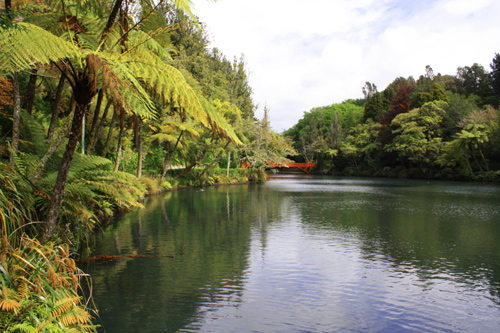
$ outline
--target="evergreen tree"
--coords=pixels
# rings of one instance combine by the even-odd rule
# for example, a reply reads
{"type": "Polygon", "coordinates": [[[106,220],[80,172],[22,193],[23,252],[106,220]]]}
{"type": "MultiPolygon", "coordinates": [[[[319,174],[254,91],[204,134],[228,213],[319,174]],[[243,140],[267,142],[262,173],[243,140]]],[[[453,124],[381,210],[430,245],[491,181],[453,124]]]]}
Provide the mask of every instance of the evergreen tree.
{"type": "Polygon", "coordinates": [[[500,55],[499,53],[495,53],[495,57],[493,59],[491,64],[490,65],[491,70],[492,70],[490,74],[491,76],[491,83],[493,90],[494,91],[496,95],[500,96],[500,55]]]}

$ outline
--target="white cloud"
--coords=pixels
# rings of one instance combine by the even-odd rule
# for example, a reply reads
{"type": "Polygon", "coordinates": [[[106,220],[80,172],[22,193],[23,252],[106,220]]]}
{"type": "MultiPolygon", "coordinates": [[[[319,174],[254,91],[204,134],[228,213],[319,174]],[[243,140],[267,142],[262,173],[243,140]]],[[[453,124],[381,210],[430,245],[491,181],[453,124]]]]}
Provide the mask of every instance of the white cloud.
{"type": "Polygon", "coordinates": [[[195,0],[193,11],[206,25],[214,47],[218,47],[228,58],[244,54],[250,77],[250,84],[254,90],[253,100],[260,105],[257,116],[261,116],[264,105],[269,108],[272,127],[279,132],[292,126],[311,108],[340,102],[346,99],[363,97],[361,90],[366,80],[375,83],[381,90],[398,76],[418,76],[424,74],[425,66],[430,64],[436,73],[455,74],[458,66],[469,66],[476,62],[488,69],[495,52],[500,52],[500,24],[498,20],[500,5],[499,0],[422,0],[418,1],[378,0],[312,0],[308,1],[288,0],[220,0],[214,3],[206,0],[195,0]]]}

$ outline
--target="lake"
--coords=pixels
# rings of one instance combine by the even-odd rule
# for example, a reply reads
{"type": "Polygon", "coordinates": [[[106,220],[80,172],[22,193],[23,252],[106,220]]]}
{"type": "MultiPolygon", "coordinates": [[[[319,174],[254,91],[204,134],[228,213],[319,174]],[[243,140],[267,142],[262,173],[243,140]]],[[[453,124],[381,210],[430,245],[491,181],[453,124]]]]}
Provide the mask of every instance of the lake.
{"type": "Polygon", "coordinates": [[[92,255],[164,255],[173,257],[128,257],[82,265],[84,271],[92,275],[93,299],[100,313],[96,321],[105,332],[411,332],[491,332],[500,330],[500,186],[488,184],[408,180],[318,177],[303,175],[277,175],[264,184],[236,185],[174,191],[150,198],[145,203],[146,208],[129,213],[99,234],[92,255]]]}

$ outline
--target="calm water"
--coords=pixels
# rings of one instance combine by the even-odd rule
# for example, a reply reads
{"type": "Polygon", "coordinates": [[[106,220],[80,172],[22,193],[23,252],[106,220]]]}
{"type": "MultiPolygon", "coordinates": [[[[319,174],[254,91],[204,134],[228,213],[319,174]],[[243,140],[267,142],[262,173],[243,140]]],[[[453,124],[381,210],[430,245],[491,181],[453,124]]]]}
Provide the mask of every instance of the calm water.
{"type": "Polygon", "coordinates": [[[99,235],[94,254],[162,254],[176,257],[128,258],[86,265],[82,268],[93,276],[93,299],[100,310],[99,322],[106,332],[322,332],[348,331],[489,332],[500,331],[500,186],[479,184],[368,179],[314,178],[306,176],[279,176],[262,185],[221,186],[199,190],[183,190],[148,199],[145,209],[131,213],[99,235]]]}

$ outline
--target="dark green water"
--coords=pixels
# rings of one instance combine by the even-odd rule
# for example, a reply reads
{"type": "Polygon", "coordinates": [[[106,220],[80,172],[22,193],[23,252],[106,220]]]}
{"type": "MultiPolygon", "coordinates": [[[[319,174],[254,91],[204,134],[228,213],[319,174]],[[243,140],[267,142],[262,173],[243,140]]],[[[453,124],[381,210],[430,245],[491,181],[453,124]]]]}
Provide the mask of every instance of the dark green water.
{"type": "Polygon", "coordinates": [[[438,182],[365,179],[314,178],[305,176],[279,176],[262,185],[221,186],[199,190],[183,190],[148,199],[145,209],[131,213],[99,235],[94,254],[162,254],[176,257],[128,258],[91,264],[81,267],[93,276],[93,296],[100,313],[99,322],[105,332],[345,332],[402,332],[500,332],[500,187],[496,185],[438,182]]]}

